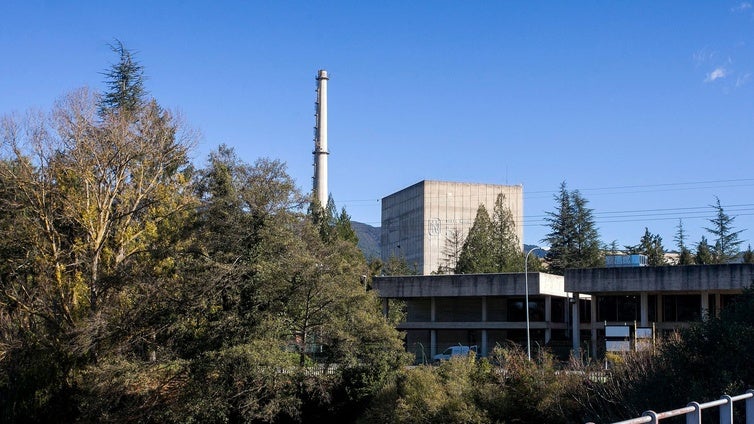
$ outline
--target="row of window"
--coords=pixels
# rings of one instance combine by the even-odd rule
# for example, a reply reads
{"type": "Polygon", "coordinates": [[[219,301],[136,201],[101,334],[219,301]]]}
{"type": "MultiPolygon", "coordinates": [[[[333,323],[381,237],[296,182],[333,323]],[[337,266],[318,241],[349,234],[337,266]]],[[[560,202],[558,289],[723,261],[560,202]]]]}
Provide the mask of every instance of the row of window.
{"type": "MultiPolygon", "coordinates": [[[[693,321],[701,319],[702,303],[702,296],[708,296],[708,313],[712,316],[716,315],[715,295],[708,295],[689,294],[685,295],[661,295],[661,308],[662,322],[678,322],[693,321]]],[[[640,321],[640,295],[626,295],[624,296],[597,296],[597,321],[622,321],[627,322],[640,321]]],[[[649,322],[658,322],[658,305],[658,295],[649,295],[647,301],[649,322]]],[[[736,295],[721,295],[721,307],[724,307],[734,299],[736,295]]]]}
{"type": "MultiPolygon", "coordinates": [[[[685,295],[651,295],[647,296],[648,322],[687,322],[701,319],[702,296],[708,296],[708,313],[713,316],[717,314],[715,295],[683,294],[685,295]]],[[[640,295],[625,295],[623,296],[597,296],[597,314],[596,321],[621,322],[641,321],[640,295]]],[[[482,322],[482,298],[435,298],[435,322],[482,322]]],[[[525,297],[488,297],[486,322],[526,322],[525,297]]],[[[406,300],[407,322],[431,322],[431,298],[406,300]]],[[[568,299],[552,297],[550,322],[561,323],[566,322],[568,312],[568,299]]],[[[529,296],[529,320],[537,322],[545,321],[545,299],[540,296],[529,296]]],[[[591,322],[591,309],[589,302],[581,300],[579,305],[581,323],[591,322]]],[[[721,295],[721,307],[727,306],[736,295],[721,295]]]]}

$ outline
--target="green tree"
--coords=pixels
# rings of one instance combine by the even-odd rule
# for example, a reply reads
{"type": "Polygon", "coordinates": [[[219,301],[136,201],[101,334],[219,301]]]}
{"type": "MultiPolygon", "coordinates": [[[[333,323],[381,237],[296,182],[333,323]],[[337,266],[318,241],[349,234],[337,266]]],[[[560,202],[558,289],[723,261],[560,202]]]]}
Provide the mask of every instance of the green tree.
{"type": "Polygon", "coordinates": [[[523,255],[519,239],[516,230],[516,224],[514,220],[512,212],[505,202],[505,197],[502,193],[497,196],[491,219],[492,227],[493,253],[495,260],[495,268],[496,272],[512,272],[523,271],[523,255]]]}
{"type": "Polygon", "coordinates": [[[509,207],[505,204],[505,198],[504,194],[498,194],[492,216],[491,218],[483,204],[479,206],[475,220],[463,245],[456,266],[456,273],[477,273],[514,272],[523,270],[523,256],[516,230],[516,225],[509,207]]]}
{"type": "Polygon", "coordinates": [[[99,105],[99,111],[101,115],[116,113],[134,113],[144,106],[146,95],[144,84],[144,67],[135,59],[133,51],[126,49],[121,40],[115,40],[115,44],[110,45],[111,50],[119,56],[119,61],[104,73],[106,80],[107,89],[102,98],[99,105]]]}
{"type": "Polygon", "coordinates": [[[494,244],[493,227],[489,214],[483,204],[480,204],[473,224],[467,236],[457,262],[455,272],[460,274],[477,273],[492,273],[497,271],[497,262],[495,256],[495,252],[497,248],[494,244]]]}
{"type": "Polygon", "coordinates": [[[634,246],[624,246],[630,254],[641,254],[646,255],[647,259],[648,265],[653,266],[662,266],[667,264],[664,256],[665,252],[662,243],[662,237],[658,234],[652,234],[645,226],[645,233],[641,238],[639,244],[634,246]]]}
{"type": "Polygon", "coordinates": [[[697,245],[697,249],[696,253],[694,257],[695,264],[700,265],[704,265],[716,263],[714,255],[706,237],[702,236],[700,241],[697,245]]]}
{"type": "Polygon", "coordinates": [[[750,244],[749,244],[746,251],[743,252],[742,258],[742,262],[745,263],[754,263],[754,250],[753,252],[750,244]]]}
{"type": "MultiPolygon", "coordinates": [[[[26,239],[23,245],[14,245],[12,251],[23,255],[3,258],[15,272],[3,276],[0,297],[1,315],[8,317],[0,331],[2,343],[19,348],[0,356],[4,369],[14,370],[32,355],[47,375],[43,381],[29,374],[8,374],[1,381],[23,381],[29,392],[16,391],[16,405],[35,405],[34,413],[21,407],[13,408],[20,416],[49,413],[59,419],[74,420],[46,407],[75,392],[79,383],[74,377],[84,375],[83,371],[103,358],[112,347],[107,328],[111,319],[120,323],[135,295],[159,279],[170,275],[171,245],[177,221],[196,205],[189,189],[187,153],[194,141],[192,133],[153,100],[140,103],[127,113],[97,115],[100,96],[87,90],[80,90],[61,98],[49,115],[38,114],[23,122],[9,117],[3,119],[3,146],[0,177],[6,190],[0,208],[7,210],[19,237],[26,239]]],[[[136,331],[131,327],[120,327],[120,333],[128,332],[136,340],[152,340],[152,333],[136,331]]],[[[155,355],[154,343],[139,343],[145,350],[144,360],[155,355]]],[[[73,404],[64,411],[75,410],[73,404]]]]}
{"type": "Polygon", "coordinates": [[[739,240],[739,235],[743,230],[734,231],[733,222],[736,219],[726,214],[720,202],[720,199],[716,197],[716,205],[709,205],[716,210],[716,216],[709,220],[711,226],[704,229],[714,236],[714,245],[712,250],[714,263],[726,263],[735,258],[739,252],[739,247],[743,240],[739,240]]]}
{"type": "Polygon", "coordinates": [[[445,244],[442,252],[443,260],[442,258],[443,263],[439,267],[437,271],[438,274],[447,274],[455,272],[456,266],[461,254],[464,242],[464,238],[462,232],[457,228],[453,228],[446,233],[445,244]]]}
{"type": "Polygon", "coordinates": [[[679,220],[676,233],[674,237],[679,253],[678,265],[689,265],[694,264],[694,257],[693,255],[686,245],[686,240],[687,236],[684,229],[682,220],[679,220]]]}
{"type": "Polygon", "coordinates": [[[600,249],[599,234],[595,225],[592,210],[587,207],[587,200],[582,197],[578,191],[567,191],[566,182],[562,182],[558,193],[555,197],[556,204],[554,212],[547,212],[546,220],[551,230],[543,240],[550,246],[546,259],[549,264],[549,272],[562,275],[567,268],[588,268],[603,265],[603,258],[600,249]]]}

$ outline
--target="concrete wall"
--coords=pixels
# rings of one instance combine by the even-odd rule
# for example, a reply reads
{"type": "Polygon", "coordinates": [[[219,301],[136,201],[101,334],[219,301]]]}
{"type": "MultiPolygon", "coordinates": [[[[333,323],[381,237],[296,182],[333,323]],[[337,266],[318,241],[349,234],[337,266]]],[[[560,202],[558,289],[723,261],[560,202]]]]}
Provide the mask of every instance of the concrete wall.
{"type": "MultiPolygon", "coordinates": [[[[372,284],[379,293],[380,297],[387,298],[471,297],[492,296],[522,296],[526,294],[526,283],[524,273],[500,273],[496,274],[433,275],[423,276],[399,276],[375,277],[372,284]]],[[[530,272],[528,276],[529,295],[547,294],[562,297],[566,297],[563,277],[544,273],[530,272]]]]}
{"type": "Polygon", "coordinates": [[[707,265],[648,267],[577,269],[566,270],[565,277],[565,290],[569,292],[588,293],[651,292],[682,292],[705,291],[739,291],[743,288],[748,287],[754,283],[754,264],[725,264],[723,265],[707,265]]]}
{"type": "Polygon", "coordinates": [[[423,181],[382,199],[381,224],[381,256],[383,261],[387,261],[392,256],[401,257],[405,259],[411,267],[416,266],[418,270],[422,270],[424,266],[423,248],[424,212],[424,182],[423,181]]]}
{"type": "Polygon", "coordinates": [[[506,202],[513,215],[519,240],[523,244],[523,186],[514,186],[433,181],[425,180],[401,190],[382,199],[382,257],[385,261],[392,255],[403,255],[411,266],[417,264],[419,272],[425,275],[437,270],[441,265],[455,265],[452,263],[446,264],[448,258],[445,252],[448,239],[456,231],[463,240],[472,226],[479,205],[483,204],[491,214],[498,194],[505,194],[506,202]]]}

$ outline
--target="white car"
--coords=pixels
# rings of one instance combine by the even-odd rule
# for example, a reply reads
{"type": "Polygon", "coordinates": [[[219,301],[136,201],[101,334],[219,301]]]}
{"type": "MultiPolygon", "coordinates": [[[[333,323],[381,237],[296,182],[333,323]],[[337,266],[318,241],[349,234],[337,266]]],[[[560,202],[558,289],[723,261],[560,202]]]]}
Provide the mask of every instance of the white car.
{"type": "Polygon", "coordinates": [[[458,345],[456,346],[451,346],[441,353],[437,354],[433,356],[433,361],[438,362],[444,360],[448,360],[452,357],[457,356],[465,356],[470,354],[471,352],[476,353],[477,351],[477,345],[471,346],[458,345]]]}

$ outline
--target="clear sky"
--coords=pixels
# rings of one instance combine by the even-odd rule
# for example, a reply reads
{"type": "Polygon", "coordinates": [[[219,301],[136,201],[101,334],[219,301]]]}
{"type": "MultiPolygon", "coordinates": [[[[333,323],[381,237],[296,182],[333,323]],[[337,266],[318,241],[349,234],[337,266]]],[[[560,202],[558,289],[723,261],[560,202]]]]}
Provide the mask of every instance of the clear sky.
{"type": "Polygon", "coordinates": [[[199,166],[219,143],[230,144],[247,163],[262,157],[282,159],[302,190],[311,189],[315,89],[317,69],[329,71],[329,188],[339,208],[345,206],[353,220],[380,226],[380,198],[424,179],[524,185],[525,243],[536,244],[548,233],[542,217],[554,208],[553,195],[563,180],[590,201],[604,243],[636,244],[646,228],[661,235],[669,249],[680,217],[693,243],[701,239],[717,195],[747,244],[754,239],[754,6],[741,1],[622,1],[618,2],[484,1],[116,1],[3,0],[0,4],[0,114],[36,108],[48,110],[58,96],[83,85],[103,89],[103,71],[117,59],[108,46],[116,37],[135,53],[146,69],[148,90],[163,106],[179,110],[203,136],[193,158],[199,166]]]}

